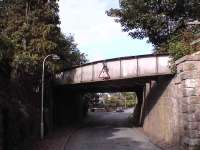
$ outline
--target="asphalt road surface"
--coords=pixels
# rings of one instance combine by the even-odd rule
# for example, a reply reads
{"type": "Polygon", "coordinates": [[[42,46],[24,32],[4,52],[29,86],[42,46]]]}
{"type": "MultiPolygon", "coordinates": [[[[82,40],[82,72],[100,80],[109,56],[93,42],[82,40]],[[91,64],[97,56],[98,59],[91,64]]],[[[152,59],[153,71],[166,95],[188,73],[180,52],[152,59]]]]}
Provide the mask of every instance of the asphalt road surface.
{"type": "Polygon", "coordinates": [[[94,112],[89,114],[86,125],[82,128],[78,130],[73,135],[65,146],[65,150],[160,150],[160,149],[150,142],[150,140],[142,133],[136,128],[133,128],[130,123],[129,118],[130,113],[104,112],[94,112]]]}

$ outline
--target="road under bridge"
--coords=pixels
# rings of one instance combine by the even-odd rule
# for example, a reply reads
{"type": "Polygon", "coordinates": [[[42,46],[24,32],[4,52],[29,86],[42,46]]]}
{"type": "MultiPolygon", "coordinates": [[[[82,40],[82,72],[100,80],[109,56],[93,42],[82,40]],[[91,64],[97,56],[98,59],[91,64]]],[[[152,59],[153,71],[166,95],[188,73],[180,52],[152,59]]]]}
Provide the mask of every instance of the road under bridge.
{"type": "Polygon", "coordinates": [[[170,57],[167,55],[148,55],[125,57],[99,61],[89,63],[67,69],[62,72],[57,74],[56,77],[54,93],[54,99],[55,117],[61,124],[66,118],[66,114],[71,114],[74,118],[76,112],[80,113],[83,112],[83,106],[82,95],[87,92],[111,92],[132,91],[137,93],[138,103],[134,111],[133,118],[135,125],[142,126],[145,132],[153,139],[172,146],[168,149],[183,150],[188,150],[197,148],[200,144],[200,131],[199,127],[200,121],[200,104],[199,106],[200,93],[199,89],[200,85],[200,79],[199,75],[200,69],[200,56],[198,52],[184,57],[176,61],[175,64],[177,68],[177,72],[172,74],[169,67],[170,57]]]}

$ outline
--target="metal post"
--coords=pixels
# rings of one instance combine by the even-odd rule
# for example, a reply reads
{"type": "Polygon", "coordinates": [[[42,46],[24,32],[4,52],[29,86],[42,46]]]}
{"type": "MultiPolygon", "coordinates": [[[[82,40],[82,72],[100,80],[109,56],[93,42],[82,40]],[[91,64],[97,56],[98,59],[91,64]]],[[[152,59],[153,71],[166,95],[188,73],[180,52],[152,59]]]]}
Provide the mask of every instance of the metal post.
{"type": "Polygon", "coordinates": [[[139,76],[139,59],[140,58],[136,57],[137,65],[136,71],[136,75],[139,76]]]}
{"type": "Polygon", "coordinates": [[[119,61],[120,61],[120,78],[122,78],[122,62],[121,57],[119,61]]]}
{"type": "Polygon", "coordinates": [[[44,83],[45,69],[45,62],[47,58],[51,56],[52,55],[48,55],[44,58],[43,62],[42,75],[42,84],[41,99],[41,117],[40,128],[40,132],[41,140],[44,139],[44,83]]]}
{"type": "Polygon", "coordinates": [[[90,81],[94,81],[95,74],[94,73],[94,65],[96,64],[92,63],[92,80],[90,81]]]}
{"type": "Polygon", "coordinates": [[[127,108],[126,97],[124,101],[125,101],[125,110],[127,108]]]}
{"type": "Polygon", "coordinates": [[[43,60],[42,71],[42,82],[41,97],[41,115],[40,130],[40,136],[41,140],[44,139],[44,84],[45,70],[45,62],[49,56],[50,57],[51,57],[56,60],[60,59],[57,55],[53,54],[49,54],[51,55],[47,55],[43,60]]]}

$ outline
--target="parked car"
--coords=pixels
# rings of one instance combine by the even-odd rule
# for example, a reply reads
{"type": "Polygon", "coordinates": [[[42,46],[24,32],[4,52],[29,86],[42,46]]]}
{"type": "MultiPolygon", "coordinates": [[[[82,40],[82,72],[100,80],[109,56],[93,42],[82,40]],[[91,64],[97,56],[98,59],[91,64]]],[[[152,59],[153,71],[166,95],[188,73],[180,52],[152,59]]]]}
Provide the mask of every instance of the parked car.
{"type": "Polygon", "coordinates": [[[117,107],[116,112],[124,112],[123,108],[121,107],[117,107]]]}
{"type": "Polygon", "coordinates": [[[106,112],[105,108],[91,108],[91,110],[90,108],[91,112],[106,112]]]}

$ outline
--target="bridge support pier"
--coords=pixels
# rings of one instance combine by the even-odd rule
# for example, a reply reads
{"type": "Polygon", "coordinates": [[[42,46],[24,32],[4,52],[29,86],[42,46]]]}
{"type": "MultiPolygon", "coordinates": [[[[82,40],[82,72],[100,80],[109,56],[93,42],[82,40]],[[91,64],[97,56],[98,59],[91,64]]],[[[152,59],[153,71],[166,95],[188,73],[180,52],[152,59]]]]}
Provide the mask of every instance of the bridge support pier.
{"type": "Polygon", "coordinates": [[[144,91],[143,87],[140,87],[136,90],[138,91],[135,91],[137,96],[137,100],[138,100],[137,104],[134,110],[133,117],[134,125],[139,126],[143,125],[141,123],[142,114],[143,110],[144,97],[143,94],[143,89],[144,91]]]}

